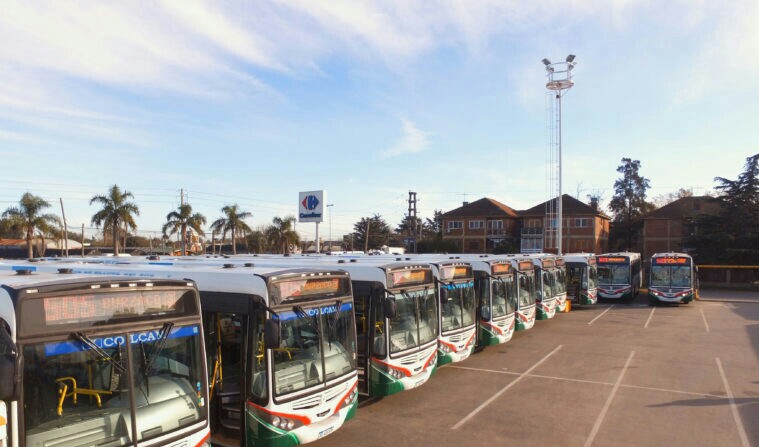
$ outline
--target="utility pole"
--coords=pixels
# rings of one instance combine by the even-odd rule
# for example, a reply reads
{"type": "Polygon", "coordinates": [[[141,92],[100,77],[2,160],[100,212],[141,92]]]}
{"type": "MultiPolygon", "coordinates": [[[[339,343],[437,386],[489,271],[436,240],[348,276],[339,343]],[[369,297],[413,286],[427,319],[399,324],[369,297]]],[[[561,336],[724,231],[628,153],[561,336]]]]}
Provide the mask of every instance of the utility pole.
{"type": "Polygon", "coordinates": [[[82,244],[81,251],[81,256],[84,257],[85,255],[85,251],[84,247],[85,242],[84,233],[84,223],[82,224],[81,233],[81,246],[82,244]]]}
{"type": "Polygon", "coordinates": [[[365,243],[364,252],[366,253],[368,252],[368,248],[369,238],[370,232],[371,218],[368,218],[367,221],[365,239],[365,243]]]}
{"type": "Polygon", "coordinates": [[[418,232],[417,229],[418,225],[417,216],[417,192],[409,191],[409,197],[408,201],[409,205],[408,212],[408,224],[407,233],[409,240],[408,247],[412,253],[417,253],[417,236],[418,232]]]}
{"type": "Polygon", "coordinates": [[[68,237],[67,230],[67,226],[64,208],[62,198],[59,198],[60,202],[63,222],[64,248],[64,255],[67,259],[68,255],[68,250],[67,235],[68,237]]]}

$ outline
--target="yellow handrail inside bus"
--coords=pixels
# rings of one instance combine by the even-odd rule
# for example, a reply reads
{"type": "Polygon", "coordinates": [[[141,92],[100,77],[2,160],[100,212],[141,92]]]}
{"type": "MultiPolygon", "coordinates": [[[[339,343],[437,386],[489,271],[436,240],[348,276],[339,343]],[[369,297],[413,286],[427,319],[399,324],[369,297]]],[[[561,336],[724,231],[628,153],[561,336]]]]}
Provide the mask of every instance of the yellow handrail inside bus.
{"type": "Polygon", "coordinates": [[[215,386],[218,381],[223,392],[223,381],[222,358],[222,338],[220,320],[219,313],[216,316],[217,349],[217,354],[212,377],[209,389],[209,399],[212,398],[215,386]]]}
{"type": "Polygon", "coordinates": [[[96,400],[99,409],[102,405],[100,395],[102,394],[111,395],[111,391],[91,389],[89,388],[78,388],[76,380],[74,377],[63,377],[55,379],[56,383],[63,385],[58,391],[60,395],[57,408],[57,413],[60,417],[63,412],[63,403],[67,397],[72,397],[75,405],[77,404],[78,394],[94,396],[96,400]],[[71,382],[71,392],[68,392],[69,387],[66,382],[71,382]]]}

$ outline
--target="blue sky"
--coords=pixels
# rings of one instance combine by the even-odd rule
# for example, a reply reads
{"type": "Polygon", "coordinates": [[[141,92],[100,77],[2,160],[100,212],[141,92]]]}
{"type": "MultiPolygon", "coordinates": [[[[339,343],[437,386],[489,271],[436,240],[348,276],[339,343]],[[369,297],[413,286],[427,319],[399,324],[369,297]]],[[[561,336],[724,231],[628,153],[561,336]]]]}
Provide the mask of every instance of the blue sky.
{"type": "MultiPolygon", "coordinates": [[[[184,189],[193,208],[214,221],[225,204],[236,203],[254,214],[250,226],[268,225],[272,217],[296,213],[298,191],[325,189],[332,204],[332,236],[348,233],[358,218],[380,212],[393,226],[403,218],[408,190],[417,191],[422,218],[487,195],[520,210],[548,199],[546,167],[545,71],[540,59],[562,60],[569,53],[576,54],[575,85],[563,98],[564,191],[584,198],[598,192],[609,202],[621,157],[641,159],[643,174],[651,180],[650,198],[691,186],[697,195],[711,190],[714,176],[736,177],[747,157],[759,152],[759,5],[755,2],[589,0],[561,1],[327,1],[214,2],[186,1],[140,2],[4,2],[0,25],[0,151],[3,162],[0,209],[14,204],[28,190],[57,205],[62,197],[70,227],[88,224],[94,211],[88,200],[114,183],[132,192],[142,212],[137,222],[141,232],[158,231],[184,189]]],[[[303,237],[313,237],[313,224],[299,224],[303,237]]],[[[320,232],[327,237],[327,221],[320,232]]]]}

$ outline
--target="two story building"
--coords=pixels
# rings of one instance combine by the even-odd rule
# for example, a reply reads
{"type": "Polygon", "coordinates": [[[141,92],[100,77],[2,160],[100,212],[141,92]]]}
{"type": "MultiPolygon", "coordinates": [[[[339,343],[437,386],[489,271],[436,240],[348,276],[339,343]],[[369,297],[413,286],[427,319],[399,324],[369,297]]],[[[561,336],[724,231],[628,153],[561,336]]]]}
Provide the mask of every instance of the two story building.
{"type": "Polygon", "coordinates": [[[643,255],[645,260],[655,253],[672,251],[681,252],[687,252],[691,249],[687,245],[687,238],[696,233],[698,229],[695,224],[695,218],[704,214],[718,214],[720,210],[719,203],[714,198],[707,196],[693,196],[681,198],[657,209],[643,217],[643,255]]]}
{"type": "MultiPolygon", "coordinates": [[[[597,205],[593,207],[582,202],[565,193],[562,197],[562,253],[578,252],[603,253],[608,251],[610,217],[599,210],[597,205]]],[[[518,212],[521,218],[521,252],[526,253],[546,252],[551,253],[557,253],[557,225],[556,218],[548,218],[549,200],[526,210],[518,212]]]]}
{"type": "MultiPolygon", "coordinates": [[[[500,243],[505,242],[515,247],[515,251],[526,253],[545,252],[556,252],[556,221],[546,217],[548,201],[524,211],[517,211],[498,201],[488,198],[483,198],[443,214],[442,219],[443,239],[453,242],[460,253],[482,253],[491,252],[500,243]]],[[[602,253],[608,251],[609,224],[610,218],[600,211],[568,195],[562,195],[563,215],[563,252],[589,252],[602,253]]]]}
{"type": "Polygon", "coordinates": [[[442,225],[443,239],[450,241],[456,246],[461,253],[478,253],[491,252],[499,243],[509,242],[518,247],[519,216],[513,209],[504,204],[489,198],[483,198],[471,203],[465,202],[462,206],[442,215],[442,225]]]}

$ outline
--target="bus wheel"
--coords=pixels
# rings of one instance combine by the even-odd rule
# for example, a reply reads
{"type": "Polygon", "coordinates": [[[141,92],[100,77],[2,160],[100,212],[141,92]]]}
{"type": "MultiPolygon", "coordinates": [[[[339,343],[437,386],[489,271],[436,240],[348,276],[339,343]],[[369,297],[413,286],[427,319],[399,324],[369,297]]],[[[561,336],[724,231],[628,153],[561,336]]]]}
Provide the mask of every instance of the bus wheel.
{"type": "Polygon", "coordinates": [[[656,306],[658,302],[659,301],[654,298],[650,297],[649,298],[648,302],[649,301],[648,305],[651,306],[656,306]]]}

